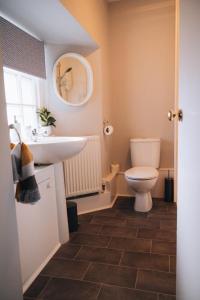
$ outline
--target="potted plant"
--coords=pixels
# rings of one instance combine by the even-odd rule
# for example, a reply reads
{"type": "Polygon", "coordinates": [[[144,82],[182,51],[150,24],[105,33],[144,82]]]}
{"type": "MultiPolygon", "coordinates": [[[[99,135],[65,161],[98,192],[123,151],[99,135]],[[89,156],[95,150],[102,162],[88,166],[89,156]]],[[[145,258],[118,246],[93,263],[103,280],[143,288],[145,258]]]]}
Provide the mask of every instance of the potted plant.
{"type": "Polygon", "coordinates": [[[45,136],[50,136],[52,132],[52,126],[55,127],[57,126],[55,124],[56,120],[52,115],[50,111],[45,107],[41,107],[38,112],[42,128],[42,134],[45,136]]]}

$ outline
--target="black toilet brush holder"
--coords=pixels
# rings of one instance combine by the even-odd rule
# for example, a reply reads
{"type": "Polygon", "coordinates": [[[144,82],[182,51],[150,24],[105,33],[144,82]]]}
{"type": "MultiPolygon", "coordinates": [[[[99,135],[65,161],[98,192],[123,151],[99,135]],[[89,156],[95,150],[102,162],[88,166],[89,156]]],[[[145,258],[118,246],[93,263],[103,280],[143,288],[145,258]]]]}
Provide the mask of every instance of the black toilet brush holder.
{"type": "Polygon", "coordinates": [[[168,169],[168,176],[169,177],[165,178],[164,195],[164,201],[167,202],[173,202],[174,200],[174,179],[170,177],[170,172],[168,169]]]}

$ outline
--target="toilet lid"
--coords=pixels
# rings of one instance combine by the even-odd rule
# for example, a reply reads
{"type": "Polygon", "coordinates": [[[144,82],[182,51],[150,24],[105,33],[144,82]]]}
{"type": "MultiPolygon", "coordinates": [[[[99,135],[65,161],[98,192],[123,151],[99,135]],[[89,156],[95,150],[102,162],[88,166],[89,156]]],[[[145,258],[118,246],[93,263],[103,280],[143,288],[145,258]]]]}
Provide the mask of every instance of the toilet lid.
{"type": "Polygon", "coordinates": [[[159,173],[158,172],[155,168],[151,167],[135,167],[130,169],[125,172],[125,176],[129,179],[135,180],[139,180],[150,179],[157,178],[159,173]]]}

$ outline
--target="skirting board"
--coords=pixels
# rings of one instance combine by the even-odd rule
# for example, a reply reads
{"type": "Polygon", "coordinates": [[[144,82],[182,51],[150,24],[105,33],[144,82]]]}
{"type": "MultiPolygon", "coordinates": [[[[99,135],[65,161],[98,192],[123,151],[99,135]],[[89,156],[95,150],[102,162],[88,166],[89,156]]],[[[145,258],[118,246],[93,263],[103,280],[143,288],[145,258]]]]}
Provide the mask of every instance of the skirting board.
{"type": "MultiPolygon", "coordinates": [[[[73,200],[77,203],[78,215],[92,212],[109,208],[113,206],[118,196],[133,196],[134,194],[132,190],[129,187],[124,177],[124,172],[120,172],[116,175],[115,179],[110,182],[103,193],[100,193],[96,195],[77,199],[73,200]]],[[[159,177],[155,187],[152,191],[152,197],[157,198],[164,198],[164,178],[168,176],[168,169],[170,172],[170,176],[173,177],[174,175],[174,168],[159,168],[159,177]]]]}
{"type": "Polygon", "coordinates": [[[117,196],[116,195],[113,199],[111,196],[111,192],[109,191],[105,191],[105,192],[95,195],[87,197],[75,199],[76,200],[72,200],[77,203],[78,216],[79,215],[88,213],[105,209],[110,208],[113,206],[116,200],[117,196]]]}
{"type": "Polygon", "coordinates": [[[117,196],[116,175],[115,173],[113,176],[108,177],[104,179],[105,185],[105,190],[102,192],[98,194],[92,196],[81,198],[79,198],[74,200],[77,204],[78,215],[79,215],[92,212],[109,208],[111,208],[114,204],[116,200],[117,196]]]}
{"type": "Polygon", "coordinates": [[[60,247],[61,246],[60,242],[59,244],[55,246],[55,247],[45,259],[42,263],[33,274],[32,274],[30,278],[25,281],[23,285],[23,293],[27,292],[26,291],[30,286],[33,282],[43,269],[50,260],[54,255],[60,247]]]}
{"type": "MultiPolygon", "coordinates": [[[[174,169],[172,168],[160,168],[159,171],[159,177],[157,182],[156,185],[152,191],[152,197],[157,198],[163,198],[164,196],[164,178],[168,176],[168,169],[170,172],[170,177],[174,177],[174,169]]],[[[129,196],[134,195],[132,188],[131,190],[127,183],[124,176],[124,172],[119,172],[117,175],[117,194],[120,195],[129,196]]]]}

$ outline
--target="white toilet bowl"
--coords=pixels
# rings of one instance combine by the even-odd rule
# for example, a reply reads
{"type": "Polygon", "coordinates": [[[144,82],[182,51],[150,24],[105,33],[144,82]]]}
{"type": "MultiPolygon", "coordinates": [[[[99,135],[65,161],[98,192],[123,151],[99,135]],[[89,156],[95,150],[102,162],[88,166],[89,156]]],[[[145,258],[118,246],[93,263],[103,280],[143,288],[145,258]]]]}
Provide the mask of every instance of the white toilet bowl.
{"type": "Polygon", "coordinates": [[[143,212],[148,212],[152,207],[152,199],[151,194],[150,192],[155,185],[157,181],[159,173],[158,172],[155,168],[151,167],[133,167],[125,172],[125,178],[129,186],[134,190],[136,194],[135,197],[135,201],[134,208],[136,211],[143,212]]]}

